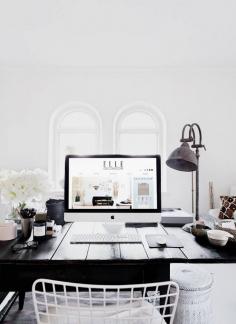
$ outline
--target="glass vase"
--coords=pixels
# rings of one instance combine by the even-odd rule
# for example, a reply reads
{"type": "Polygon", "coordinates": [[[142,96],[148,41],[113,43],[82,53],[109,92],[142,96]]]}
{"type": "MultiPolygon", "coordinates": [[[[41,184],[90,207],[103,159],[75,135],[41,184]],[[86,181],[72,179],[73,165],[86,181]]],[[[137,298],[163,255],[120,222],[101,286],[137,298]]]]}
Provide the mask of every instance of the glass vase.
{"type": "Polygon", "coordinates": [[[33,217],[31,218],[21,218],[21,223],[22,237],[24,241],[25,239],[25,241],[29,239],[31,235],[33,226],[34,219],[33,217]]]}

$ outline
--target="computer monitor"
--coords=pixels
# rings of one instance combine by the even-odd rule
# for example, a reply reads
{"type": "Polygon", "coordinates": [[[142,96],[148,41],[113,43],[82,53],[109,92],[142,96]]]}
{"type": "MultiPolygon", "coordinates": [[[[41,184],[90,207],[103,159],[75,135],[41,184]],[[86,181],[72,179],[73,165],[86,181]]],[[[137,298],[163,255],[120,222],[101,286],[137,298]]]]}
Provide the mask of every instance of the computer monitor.
{"type": "Polygon", "coordinates": [[[95,221],[104,222],[113,221],[129,223],[156,223],[160,220],[161,206],[161,167],[159,155],[137,155],[133,156],[123,155],[99,155],[85,156],[67,155],[65,161],[65,221],[73,222],[78,221],[95,221]]]}

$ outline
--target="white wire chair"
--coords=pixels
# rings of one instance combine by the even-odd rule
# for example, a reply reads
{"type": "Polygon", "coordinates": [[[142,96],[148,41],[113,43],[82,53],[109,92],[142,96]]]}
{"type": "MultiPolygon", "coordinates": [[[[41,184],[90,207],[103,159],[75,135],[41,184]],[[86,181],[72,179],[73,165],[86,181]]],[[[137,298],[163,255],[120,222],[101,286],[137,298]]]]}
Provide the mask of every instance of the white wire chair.
{"type": "Polygon", "coordinates": [[[166,282],[131,285],[99,285],[79,284],[43,279],[38,279],[33,284],[32,292],[33,296],[34,306],[38,324],[56,324],[147,324],[172,324],[173,322],[179,295],[179,288],[177,284],[170,281],[166,282]]]}

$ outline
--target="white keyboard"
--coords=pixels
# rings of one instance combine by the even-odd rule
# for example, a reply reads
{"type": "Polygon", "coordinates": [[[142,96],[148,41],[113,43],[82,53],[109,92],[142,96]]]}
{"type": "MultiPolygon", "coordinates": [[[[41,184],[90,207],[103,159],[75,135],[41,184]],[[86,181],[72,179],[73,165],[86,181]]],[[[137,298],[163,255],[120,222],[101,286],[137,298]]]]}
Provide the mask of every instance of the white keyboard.
{"type": "Polygon", "coordinates": [[[92,243],[102,243],[106,244],[115,243],[141,243],[142,241],[141,237],[137,234],[122,234],[118,235],[108,234],[73,234],[70,241],[71,244],[92,243]]]}

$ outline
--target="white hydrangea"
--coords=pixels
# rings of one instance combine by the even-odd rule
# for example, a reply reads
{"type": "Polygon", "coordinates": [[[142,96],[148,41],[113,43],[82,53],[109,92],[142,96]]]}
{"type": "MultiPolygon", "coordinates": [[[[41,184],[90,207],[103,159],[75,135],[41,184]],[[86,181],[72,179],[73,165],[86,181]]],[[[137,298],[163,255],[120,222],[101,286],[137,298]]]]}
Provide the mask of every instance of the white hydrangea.
{"type": "Polygon", "coordinates": [[[23,170],[19,171],[7,170],[0,171],[0,190],[3,198],[8,201],[16,205],[20,203],[27,203],[33,199],[40,200],[49,192],[50,188],[50,184],[47,172],[40,169],[33,170],[23,170]]]}

